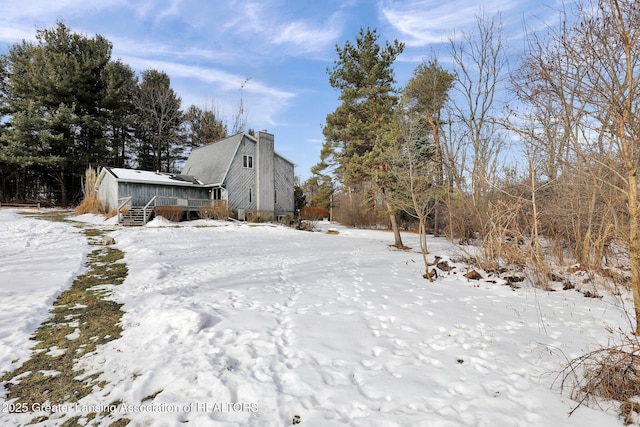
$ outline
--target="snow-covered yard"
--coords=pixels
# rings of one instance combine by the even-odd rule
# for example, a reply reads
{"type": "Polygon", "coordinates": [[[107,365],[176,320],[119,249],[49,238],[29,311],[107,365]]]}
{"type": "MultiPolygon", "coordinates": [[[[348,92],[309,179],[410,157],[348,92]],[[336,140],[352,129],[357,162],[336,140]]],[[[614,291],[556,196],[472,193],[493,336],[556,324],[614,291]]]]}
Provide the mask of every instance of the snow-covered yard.
{"type": "MultiPolygon", "coordinates": [[[[433,284],[424,279],[416,236],[402,235],[412,251],[391,249],[392,236],[387,232],[354,230],[330,224],[341,232],[337,235],[297,231],[278,226],[199,221],[174,226],[158,219],[142,228],[118,228],[111,232],[130,269],[124,284],[113,288],[113,298],[124,304],[123,336],[79,360],[78,367],[88,372],[100,372],[107,385],[75,404],[53,410],[94,412],[114,403],[116,417],[128,417],[134,426],[279,426],[297,423],[303,426],[621,426],[617,413],[582,407],[569,417],[576,404],[560,392],[556,376],[568,360],[608,342],[607,326],[629,328],[626,315],[614,298],[590,299],[575,291],[542,292],[525,286],[517,291],[497,283],[470,281],[456,274],[440,277],[433,284]]],[[[47,314],[47,307],[82,269],[89,248],[79,230],[68,224],[47,222],[19,215],[14,210],[0,210],[0,374],[29,356],[29,336],[47,314]]],[[[4,389],[0,390],[0,425],[20,425],[33,418],[33,414],[9,414],[4,389]]],[[[460,249],[443,239],[430,239],[431,255],[456,255],[460,249]]],[[[75,219],[96,226],[105,224],[100,217],[84,216],[75,219]]],[[[44,425],[57,425],[65,419],[57,412],[44,425]]],[[[104,418],[105,426],[116,418],[104,418]]]]}

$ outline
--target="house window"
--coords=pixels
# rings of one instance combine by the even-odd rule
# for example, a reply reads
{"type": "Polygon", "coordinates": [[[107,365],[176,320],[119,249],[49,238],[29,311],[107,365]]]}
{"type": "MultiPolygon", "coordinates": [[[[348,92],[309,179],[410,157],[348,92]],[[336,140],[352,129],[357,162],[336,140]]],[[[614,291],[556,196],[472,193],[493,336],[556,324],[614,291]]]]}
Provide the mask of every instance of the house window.
{"type": "Polygon", "coordinates": [[[217,187],[219,188],[214,188],[212,191],[212,199],[215,200],[222,200],[222,188],[221,188],[217,187]]]}
{"type": "Polygon", "coordinates": [[[274,204],[277,204],[278,203],[277,198],[277,189],[274,189],[274,204]]]}
{"type": "Polygon", "coordinates": [[[249,203],[252,203],[252,199],[253,193],[252,188],[249,188],[249,203]]]}
{"type": "Polygon", "coordinates": [[[253,168],[253,156],[247,155],[243,155],[243,167],[248,168],[253,168]]]}

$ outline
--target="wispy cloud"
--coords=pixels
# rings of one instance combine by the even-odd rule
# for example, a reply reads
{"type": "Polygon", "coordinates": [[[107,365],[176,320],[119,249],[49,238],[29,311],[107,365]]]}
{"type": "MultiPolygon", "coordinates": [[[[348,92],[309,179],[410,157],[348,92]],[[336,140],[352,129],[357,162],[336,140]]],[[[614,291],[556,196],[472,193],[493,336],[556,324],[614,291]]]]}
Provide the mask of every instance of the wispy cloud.
{"type": "MultiPolygon", "coordinates": [[[[242,81],[246,79],[246,76],[231,73],[213,68],[207,68],[199,66],[188,65],[181,63],[161,61],[150,59],[128,57],[125,61],[132,66],[139,69],[154,69],[161,70],[176,78],[187,78],[199,81],[208,84],[213,84],[221,91],[237,91],[242,81]]],[[[265,96],[278,101],[284,102],[294,97],[294,93],[278,89],[267,85],[258,81],[253,80],[243,89],[248,93],[252,93],[256,95],[265,96]]]]}
{"type": "Polygon", "coordinates": [[[197,62],[205,61],[211,63],[226,64],[235,63],[246,57],[245,53],[234,50],[215,50],[206,46],[196,45],[183,46],[171,44],[170,41],[148,40],[138,40],[131,38],[114,35],[107,35],[107,37],[113,44],[113,56],[116,58],[133,57],[156,58],[171,58],[175,60],[179,59],[197,62]]]}
{"type": "Polygon", "coordinates": [[[102,0],[98,2],[83,0],[60,0],[56,1],[44,0],[30,0],[28,1],[23,1],[18,4],[7,1],[4,5],[0,5],[0,15],[3,21],[8,21],[27,18],[32,20],[36,20],[40,19],[47,20],[59,18],[62,13],[69,15],[81,15],[88,12],[94,13],[98,11],[115,7],[125,7],[130,3],[125,0],[102,0]]]}
{"type": "Polygon", "coordinates": [[[246,76],[232,73],[215,68],[187,65],[180,63],[133,57],[128,57],[123,60],[133,67],[139,69],[155,69],[164,71],[171,76],[171,86],[177,88],[183,88],[180,92],[184,108],[192,104],[200,106],[205,106],[213,101],[220,105],[223,113],[230,117],[237,112],[240,95],[244,98],[245,109],[248,116],[259,126],[273,126],[279,123],[277,117],[289,107],[296,94],[292,92],[279,89],[256,79],[252,79],[244,84],[246,76]]]}
{"type": "Polygon", "coordinates": [[[475,22],[477,15],[481,14],[483,9],[495,12],[504,11],[513,7],[513,0],[495,0],[484,2],[480,5],[462,0],[443,2],[436,0],[417,0],[411,1],[383,0],[378,4],[381,18],[403,35],[403,39],[408,46],[424,46],[446,42],[453,33],[470,26],[475,22]]]}
{"type": "Polygon", "coordinates": [[[22,26],[4,25],[0,25],[0,39],[10,44],[19,42],[22,40],[35,40],[35,33],[36,27],[28,29],[22,26]]]}
{"type": "Polygon", "coordinates": [[[275,0],[270,2],[241,2],[241,8],[238,1],[231,2],[225,15],[228,19],[224,20],[221,26],[223,33],[246,40],[251,40],[255,46],[259,46],[259,51],[268,55],[277,52],[280,56],[284,55],[293,56],[322,52],[331,47],[342,32],[342,16],[341,12],[335,12],[323,19],[322,15],[306,19],[293,19],[287,5],[282,5],[280,1],[275,0]]]}
{"type": "Polygon", "coordinates": [[[17,42],[23,40],[35,40],[36,30],[44,28],[52,28],[56,21],[64,21],[99,13],[104,10],[122,8],[127,8],[130,2],[126,0],[103,0],[99,2],[93,2],[85,0],[61,0],[57,1],[43,0],[29,0],[31,1],[13,2],[7,1],[0,3],[0,40],[11,42],[17,42]]]}
{"type": "Polygon", "coordinates": [[[339,15],[333,14],[326,24],[316,25],[307,21],[296,21],[283,25],[274,35],[273,42],[278,45],[285,44],[293,45],[299,50],[307,52],[321,52],[334,44],[341,31],[341,25],[339,21],[339,15]]]}
{"type": "Polygon", "coordinates": [[[155,18],[157,22],[160,22],[163,18],[167,17],[171,17],[178,16],[184,8],[184,0],[170,0],[168,6],[161,9],[159,13],[157,14],[155,18]]]}

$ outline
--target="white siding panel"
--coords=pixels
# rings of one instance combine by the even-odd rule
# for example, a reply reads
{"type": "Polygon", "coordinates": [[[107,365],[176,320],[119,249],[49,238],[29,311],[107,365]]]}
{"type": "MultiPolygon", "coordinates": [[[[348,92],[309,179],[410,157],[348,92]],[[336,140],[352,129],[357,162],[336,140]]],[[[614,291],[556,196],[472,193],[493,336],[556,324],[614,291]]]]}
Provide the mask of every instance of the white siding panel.
{"type": "Polygon", "coordinates": [[[104,169],[101,181],[99,182],[99,186],[97,191],[98,199],[102,201],[105,205],[105,209],[109,211],[113,209],[117,209],[118,205],[118,184],[116,179],[111,173],[104,169]]]}

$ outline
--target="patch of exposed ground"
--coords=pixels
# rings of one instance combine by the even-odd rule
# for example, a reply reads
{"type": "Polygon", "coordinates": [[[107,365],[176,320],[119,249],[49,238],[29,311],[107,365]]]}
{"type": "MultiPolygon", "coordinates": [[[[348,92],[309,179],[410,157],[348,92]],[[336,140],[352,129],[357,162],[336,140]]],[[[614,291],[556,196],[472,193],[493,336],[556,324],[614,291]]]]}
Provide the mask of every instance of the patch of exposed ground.
{"type": "MultiPolygon", "coordinates": [[[[127,266],[122,260],[124,256],[123,252],[110,246],[101,245],[101,239],[105,231],[87,227],[84,232],[92,249],[86,263],[87,271],[75,279],[71,287],[60,294],[54,303],[49,316],[30,338],[36,342],[32,349],[32,356],[15,370],[4,374],[0,379],[7,389],[7,401],[12,401],[12,407],[17,408],[23,412],[46,407],[74,403],[105,385],[97,381],[98,374],[86,375],[75,367],[76,361],[84,355],[97,351],[99,346],[120,337],[122,331],[120,322],[123,312],[120,304],[110,299],[110,288],[123,282],[127,275],[127,266]]],[[[64,422],[63,426],[81,425],[81,416],[72,416],[64,422]]],[[[41,412],[34,412],[33,424],[44,421],[49,417],[41,412]]],[[[129,421],[122,419],[111,425],[126,425],[129,421]]],[[[90,420],[101,414],[87,414],[85,421],[90,420]]],[[[57,216],[49,216],[48,220],[62,220],[57,216]]]]}

